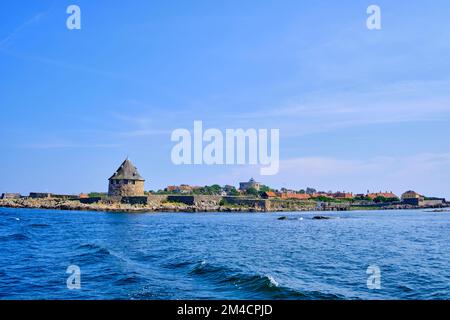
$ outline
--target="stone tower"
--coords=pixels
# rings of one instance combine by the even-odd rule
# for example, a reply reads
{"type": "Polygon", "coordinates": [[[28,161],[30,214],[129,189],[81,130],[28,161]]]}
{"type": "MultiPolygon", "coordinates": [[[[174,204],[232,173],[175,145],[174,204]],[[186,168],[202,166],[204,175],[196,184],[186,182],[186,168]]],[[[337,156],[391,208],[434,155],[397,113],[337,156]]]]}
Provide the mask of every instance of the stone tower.
{"type": "Polygon", "coordinates": [[[128,157],[121,165],[113,175],[109,179],[108,196],[144,196],[144,180],[138,172],[136,167],[132,164],[128,157]]]}

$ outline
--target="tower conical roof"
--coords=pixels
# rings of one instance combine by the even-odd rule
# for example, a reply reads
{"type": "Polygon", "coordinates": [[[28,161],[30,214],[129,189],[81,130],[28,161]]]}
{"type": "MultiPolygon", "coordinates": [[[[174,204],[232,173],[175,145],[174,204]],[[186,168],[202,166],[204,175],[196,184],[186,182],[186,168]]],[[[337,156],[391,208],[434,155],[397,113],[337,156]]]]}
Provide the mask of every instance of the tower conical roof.
{"type": "Polygon", "coordinates": [[[138,173],[137,169],[132,163],[129,159],[126,159],[117,170],[109,179],[110,180],[120,180],[124,179],[128,180],[145,181],[142,176],[138,173]]]}

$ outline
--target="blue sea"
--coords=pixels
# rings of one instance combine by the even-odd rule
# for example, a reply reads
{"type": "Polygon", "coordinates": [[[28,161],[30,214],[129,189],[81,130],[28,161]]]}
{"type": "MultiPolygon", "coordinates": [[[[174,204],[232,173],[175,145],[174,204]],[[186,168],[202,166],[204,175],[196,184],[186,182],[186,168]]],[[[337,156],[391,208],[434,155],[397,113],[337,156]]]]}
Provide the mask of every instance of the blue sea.
{"type": "Polygon", "coordinates": [[[0,208],[0,299],[450,299],[450,213],[435,213],[422,210],[301,213],[161,213],[136,214],[0,208]],[[80,289],[68,289],[66,268],[74,265],[80,269],[80,289]],[[368,289],[368,266],[376,266],[380,271],[380,289],[368,289]],[[334,217],[328,220],[311,219],[318,214],[334,217]],[[287,216],[288,220],[277,220],[282,216],[287,216]]]}

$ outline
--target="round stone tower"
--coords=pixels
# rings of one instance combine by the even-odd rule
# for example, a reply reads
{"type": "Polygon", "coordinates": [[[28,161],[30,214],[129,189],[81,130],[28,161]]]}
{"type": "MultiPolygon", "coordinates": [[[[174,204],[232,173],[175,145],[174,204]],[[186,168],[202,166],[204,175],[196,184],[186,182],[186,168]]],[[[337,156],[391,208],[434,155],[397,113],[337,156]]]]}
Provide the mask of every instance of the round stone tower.
{"type": "Polygon", "coordinates": [[[144,196],[144,183],[145,181],[142,177],[138,172],[136,167],[133,165],[129,159],[126,159],[117,170],[109,179],[108,196],[144,196]]]}

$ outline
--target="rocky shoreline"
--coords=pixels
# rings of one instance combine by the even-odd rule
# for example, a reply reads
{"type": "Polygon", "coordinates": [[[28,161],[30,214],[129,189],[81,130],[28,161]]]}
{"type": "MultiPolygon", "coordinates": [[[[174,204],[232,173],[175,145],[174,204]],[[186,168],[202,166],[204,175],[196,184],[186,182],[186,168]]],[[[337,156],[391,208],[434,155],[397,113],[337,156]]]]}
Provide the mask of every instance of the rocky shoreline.
{"type": "MultiPolygon", "coordinates": [[[[169,212],[283,212],[326,211],[370,210],[375,208],[349,207],[328,206],[327,205],[320,207],[311,203],[280,203],[268,207],[244,205],[235,205],[215,203],[204,203],[191,205],[175,202],[152,202],[145,204],[129,204],[118,202],[99,202],[87,204],[75,200],[19,198],[21,199],[4,199],[0,200],[0,207],[17,208],[42,209],[61,210],[92,211],[134,213],[169,212]]],[[[406,205],[394,205],[377,208],[374,210],[424,209],[434,209],[436,208],[417,207],[406,205]]],[[[448,212],[445,208],[438,211],[441,212],[448,212]]]]}
{"type": "Polygon", "coordinates": [[[17,208],[42,209],[61,210],[91,211],[137,213],[166,212],[266,212],[266,209],[258,207],[234,206],[213,204],[197,205],[189,205],[181,203],[159,203],[143,205],[137,204],[111,203],[99,203],[85,204],[78,201],[69,200],[51,199],[7,199],[3,200],[0,200],[0,207],[17,208]]]}

